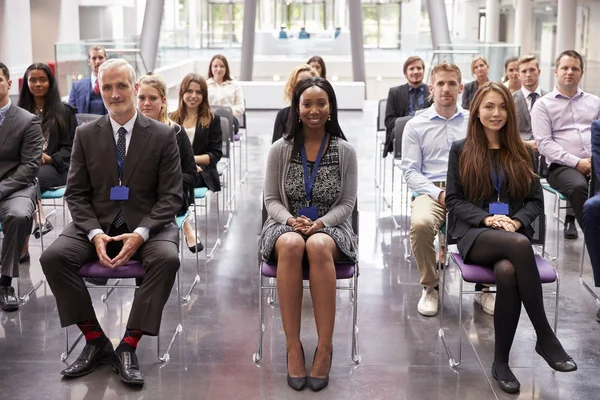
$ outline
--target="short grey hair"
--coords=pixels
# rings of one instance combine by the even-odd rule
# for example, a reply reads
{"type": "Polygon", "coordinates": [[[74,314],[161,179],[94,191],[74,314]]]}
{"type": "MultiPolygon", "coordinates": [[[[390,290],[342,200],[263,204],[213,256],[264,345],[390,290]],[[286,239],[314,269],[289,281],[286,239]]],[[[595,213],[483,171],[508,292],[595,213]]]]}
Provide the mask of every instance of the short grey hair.
{"type": "Polygon", "coordinates": [[[129,74],[129,82],[133,88],[136,82],[136,74],[134,69],[129,62],[124,59],[109,59],[103,63],[99,68],[98,73],[98,78],[101,80],[102,71],[112,69],[118,68],[123,66],[127,67],[129,74]]]}

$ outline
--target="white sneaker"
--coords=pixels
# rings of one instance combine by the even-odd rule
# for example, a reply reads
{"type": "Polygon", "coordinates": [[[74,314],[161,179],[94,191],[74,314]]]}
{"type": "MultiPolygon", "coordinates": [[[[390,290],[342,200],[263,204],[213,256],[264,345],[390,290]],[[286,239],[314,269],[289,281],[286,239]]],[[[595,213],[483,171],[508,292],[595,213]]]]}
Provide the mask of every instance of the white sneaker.
{"type": "Polygon", "coordinates": [[[485,313],[493,316],[495,307],[495,293],[489,292],[482,293],[478,293],[474,295],[474,301],[480,305],[485,313]]]}
{"type": "Polygon", "coordinates": [[[417,309],[419,313],[425,316],[434,316],[438,313],[438,308],[439,292],[434,288],[424,288],[420,300],[418,304],[417,309]]]}

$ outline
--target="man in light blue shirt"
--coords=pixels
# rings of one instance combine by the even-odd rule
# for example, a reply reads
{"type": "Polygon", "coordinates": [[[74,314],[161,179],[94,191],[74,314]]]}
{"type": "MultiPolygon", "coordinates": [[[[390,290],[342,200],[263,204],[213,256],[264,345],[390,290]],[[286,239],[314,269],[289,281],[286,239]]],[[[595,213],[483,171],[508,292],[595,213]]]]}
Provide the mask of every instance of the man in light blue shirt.
{"type": "Polygon", "coordinates": [[[418,194],[412,203],[410,238],[415,259],[421,274],[420,282],[424,287],[417,309],[424,316],[434,316],[438,310],[438,286],[437,261],[434,240],[446,218],[445,195],[445,186],[450,148],[453,142],[466,137],[469,113],[457,104],[458,97],[463,88],[460,69],[456,65],[444,62],[432,68],[429,90],[433,97],[433,105],[407,122],[402,139],[402,157],[401,167],[410,190],[418,194]]]}

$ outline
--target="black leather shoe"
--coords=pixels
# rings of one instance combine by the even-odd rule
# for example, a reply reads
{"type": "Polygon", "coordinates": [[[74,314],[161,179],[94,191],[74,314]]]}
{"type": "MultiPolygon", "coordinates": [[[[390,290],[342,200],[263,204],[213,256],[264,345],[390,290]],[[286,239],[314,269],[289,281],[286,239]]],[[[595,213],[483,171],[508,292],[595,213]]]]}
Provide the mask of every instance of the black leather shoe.
{"type": "Polygon", "coordinates": [[[567,239],[577,239],[578,237],[578,233],[574,221],[569,220],[565,222],[564,227],[564,238],[567,239]]]}
{"type": "Polygon", "coordinates": [[[535,350],[548,364],[551,368],[557,371],[562,372],[570,372],[575,371],[578,369],[577,365],[571,357],[567,356],[568,359],[561,361],[554,361],[549,359],[543,351],[540,345],[536,342],[535,350]]]}
{"type": "Polygon", "coordinates": [[[515,393],[520,391],[520,383],[516,378],[513,380],[499,380],[497,376],[496,372],[493,366],[492,367],[492,374],[493,378],[497,381],[499,388],[503,391],[507,393],[515,393]]]}
{"type": "Polygon", "coordinates": [[[119,374],[121,380],[125,383],[133,385],[144,385],[144,380],[143,375],[140,369],[138,360],[135,352],[122,352],[119,354],[115,354],[112,365],[113,371],[119,374]]]}
{"type": "Polygon", "coordinates": [[[189,243],[186,237],[186,244],[188,245],[188,249],[189,249],[191,253],[196,253],[196,252],[200,253],[204,248],[203,244],[198,240],[196,244],[192,246],[189,245],[189,243]]]}
{"type": "Polygon", "coordinates": [[[0,307],[5,311],[14,311],[18,310],[19,306],[19,300],[15,293],[15,289],[11,286],[0,286],[0,307]]]}
{"type": "MultiPolygon", "coordinates": [[[[288,371],[287,378],[287,382],[290,387],[297,391],[300,391],[306,388],[307,384],[307,376],[301,377],[291,377],[288,371]]],[[[305,366],[305,358],[303,346],[301,344],[303,359],[303,363],[305,366]]],[[[286,366],[288,361],[288,355],[286,351],[286,366]]]]}
{"type": "Polygon", "coordinates": [[[24,263],[30,261],[30,255],[29,251],[26,251],[25,253],[21,255],[19,259],[19,263],[24,263]]]}
{"type": "MultiPolygon", "coordinates": [[[[52,229],[53,231],[53,226],[48,219],[42,226],[41,233],[42,231],[41,235],[45,235],[51,231],[52,229]]],[[[40,231],[38,226],[37,225],[34,229],[33,234],[37,240],[40,238],[40,231]]]]}
{"type": "Polygon", "coordinates": [[[114,350],[111,342],[107,341],[103,347],[99,347],[91,344],[86,344],[78,358],[74,362],[61,372],[61,374],[67,377],[78,377],[83,376],[92,372],[101,364],[109,364],[114,356],[114,350]]]}
{"type": "MultiPolygon", "coordinates": [[[[329,378],[329,371],[331,370],[333,350],[330,355],[330,365],[329,370],[327,374],[324,378],[319,378],[308,375],[308,387],[313,391],[317,392],[323,389],[328,386],[329,378]]],[[[317,347],[313,359],[313,365],[314,363],[314,359],[316,356],[318,349],[317,347]]]]}

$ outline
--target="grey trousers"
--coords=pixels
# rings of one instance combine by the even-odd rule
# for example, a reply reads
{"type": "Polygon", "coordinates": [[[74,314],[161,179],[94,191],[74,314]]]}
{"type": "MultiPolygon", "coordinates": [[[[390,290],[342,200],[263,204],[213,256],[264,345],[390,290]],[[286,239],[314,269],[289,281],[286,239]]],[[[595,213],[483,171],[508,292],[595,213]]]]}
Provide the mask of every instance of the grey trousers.
{"type": "MultiPolygon", "coordinates": [[[[90,261],[98,260],[94,244],[89,241],[85,235],[81,234],[81,239],[74,238],[62,235],[42,254],[40,261],[48,283],[55,296],[61,324],[64,327],[84,321],[96,319],[90,296],[85,284],[78,272],[82,265],[90,261]]],[[[134,298],[127,326],[128,329],[139,329],[150,335],[158,335],[162,316],[162,312],[171,292],[180,264],[178,256],[178,246],[174,242],[162,240],[154,240],[152,238],[142,245],[134,257],[144,263],[145,275],[142,285],[135,291],[134,298]]]]}
{"type": "Polygon", "coordinates": [[[1,270],[1,274],[12,277],[19,277],[19,259],[27,238],[31,233],[33,218],[33,214],[35,210],[34,200],[29,197],[14,196],[0,201],[0,222],[2,226],[3,235],[1,257],[2,261],[1,270]]]}

